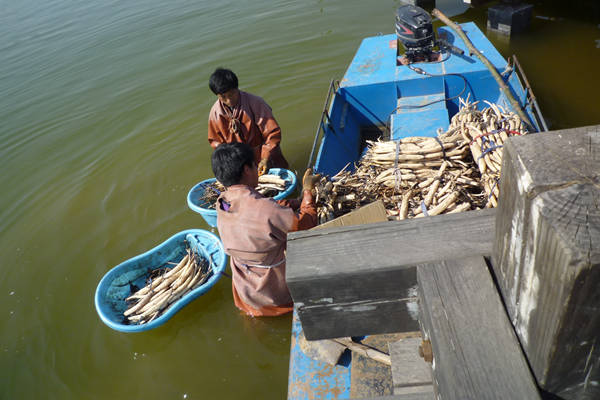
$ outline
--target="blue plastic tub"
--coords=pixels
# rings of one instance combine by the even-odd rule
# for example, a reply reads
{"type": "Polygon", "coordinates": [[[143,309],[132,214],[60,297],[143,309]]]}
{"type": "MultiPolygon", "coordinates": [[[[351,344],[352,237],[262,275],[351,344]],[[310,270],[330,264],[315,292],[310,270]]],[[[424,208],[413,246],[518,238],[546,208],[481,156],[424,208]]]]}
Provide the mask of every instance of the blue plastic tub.
{"type": "MultiPolygon", "coordinates": [[[[215,182],[216,178],[211,178],[202,181],[196,185],[188,192],[187,199],[187,203],[190,209],[200,214],[210,226],[215,227],[217,226],[217,211],[213,208],[206,208],[207,204],[201,202],[200,198],[204,191],[206,186],[215,182]]],[[[275,200],[284,199],[292,193],[296,187],[297,181],[296,175],[291,170],[277,168],[273,168],[268,171],[268,174],[279,175],[282,179],[286,180],[286,189],[272,198],[275,200]]]]}
{"type": "Polygon", "coordinates": [[[123,332],[137,332],[149,330],[162,325],[183,307],[210,289],[220,278],[226,267],[227,258],[221,240],[215,235],[205,230],[191,229],[177,233],[161,244],[148,251],[121,263],[112,269],[102,278],[97,287],[95,295],[95,306],[98,314],[103,322],[111,328],[123,332]],[[178,262],[186,255],[186,242],[189,247],[201,257],[209,261],[212,267],[212,274],[204,284],[189,292],[177,301],[170,305],[159,317],[148,323],[139,325],[129,324],[123,313],[127,308],[126,298],[130,296],[136,288],[143,288],[146,284],[146,280],[152,270],[163,266],[168,262],[178,262]]]}

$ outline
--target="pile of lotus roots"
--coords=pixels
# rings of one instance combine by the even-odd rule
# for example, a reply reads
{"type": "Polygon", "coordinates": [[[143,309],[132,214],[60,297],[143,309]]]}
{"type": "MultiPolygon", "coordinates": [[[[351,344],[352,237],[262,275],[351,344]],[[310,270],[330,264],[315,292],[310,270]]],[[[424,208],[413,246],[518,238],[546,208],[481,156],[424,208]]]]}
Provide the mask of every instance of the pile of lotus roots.
{"type": "Polygon", "coordinates": [[[212,274],[212,268],[209,262],[187,248],[187,254],[175,265],[171,268],[159,268],[150,275],[145,286],[134,293],[126,299],[129,305],[124,314],[128,323],[133,324],[145,324],[160,316],[175,302],[193,290],[205,283],[212,274]]]}
{"type": "MultiPolygon", "coordinates": [[[[274,197],[285,190],[287,187],[287,182],[277,174],[265,174],[260,176],[259,177],[259,183],[255,189],[265,197],[274,197]]],[[[204,205],[206,208],[213,209],[216,202],[221,192],[225,191],[225,187],[218,181],[216,181],[205,185],[203,194],[201,196],[200,203],[204,205]]]]}
{"type": "Polygon", "coordinates": [[[333,177],[322,177],[316,188],[316,195],[319,223],[323,223],[374,201],[382,199],[389,219],[416,218],[497,206],[499,190],[498,186],[502,161],[502,145],[509,136],[527,134],[526,129],[517,114],[505,110],[499,105],[486,102],[487,107],[478,111],[477,102],[470,103],[468,99],[460,99],[460,110],[452,119],[448,130],[433,137],[407,137],[397,141],[369,141],[367,151],[357,164],[353,173],[345,168],[333,177]]]}

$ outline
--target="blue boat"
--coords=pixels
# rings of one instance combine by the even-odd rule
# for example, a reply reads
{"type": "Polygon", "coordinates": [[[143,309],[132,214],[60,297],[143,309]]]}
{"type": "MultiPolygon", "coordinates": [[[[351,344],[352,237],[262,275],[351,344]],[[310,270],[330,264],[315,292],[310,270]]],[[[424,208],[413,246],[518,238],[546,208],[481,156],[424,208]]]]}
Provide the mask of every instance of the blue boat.
{"type": "MultiPolygon", "coordinates": [[[[332,177],[348,164],[352,165],[358,161],[366,148],[366,141],[379,139],[396,140],[409,136],[436,136],[438,129],[446,131],[452,118],[459,110],[459,97],[479,102],[478,107],[483,107],[483,100],[499,104],[509,103],[487,67],[474,56],[468,56],[468,50],[464,42],[447,27],[441,27],[438,34],[455,47],[465,52],[462,56],[448,51],[440,62],[415,64],[422,73],[416,72],[414,66],[397,65],[397,36],[393,34],[364,38],[342,80],[338,82],[332,80],[309,160],[309,167],[314,163],[314,171],[332,177]]],[[[531,91],[515,57],[512,61],[516,66],[504,80],[532,123],[534,131],[548,130],[531,91]]],[[[473,44],[500,72],[507,70],[508,63],[473,22],[460,25],[473,44]]]]}
{"type": "MultiPolygon", "coordinates": [[[[514,111],[489,69],[479,58],[470,55],[467,45],[448,27],[440,27],[437,36],[446,40],[441,48],[441,60],[403,65],[399,60],[398,46],[403,44],[407,52],[411,50],[397,33],[364,38],[340,82],[332,81],[315,137],[308,165],[314,167],[315,172],[332,177],[344,168],[352,168],[365,152],[368,140],[397,140],[410,136],[424,136],[435,137],[439,131],[446,132],[452,118],[459,110],[459,98],[480,101],[478,107],[483,106],[483,100],[498,104],[507,104],[506,109],[514,111]]],[[[289,371],[288,400],[349,398],[352,363],[339,364],[334,367],[306,356],[296,342],[302,328],[295,313],[292,328],[292,343],[289,371]]],[[[483,53],[497,71],[503,74],[504,81],[531,122],[530,131],[547,131],[546,125],[522,70],[515,56],[511,59],[512,69],[504,58],[474,23],[465,23],[460,25],[476,49],[483,53]]]]}
{"type": "Polygon", "coordinates": [[[190,229],[179,232],[154,248],[121,263],[110,270],[100,281],[95,292],[95,306],[98,314],[103,322],[112,329],[123,332],[138,332],[153,329],[163,324],[183,307],[210,289],[220,278],[226,267],[227,258],[221,240],[213,234],[207,231],[199,229],[190,229]],[[154,269],[165,266],[169,263],[178,263],[186,254],[186,246],[203,259],[207,260],[212,268],[212,274],[205,283],[189,292],[171,305],[157,318],[145,324],[129,324],[123,314],[127,307],[125,299],[138,289],[145,286],[147,278],[154,269]]]}

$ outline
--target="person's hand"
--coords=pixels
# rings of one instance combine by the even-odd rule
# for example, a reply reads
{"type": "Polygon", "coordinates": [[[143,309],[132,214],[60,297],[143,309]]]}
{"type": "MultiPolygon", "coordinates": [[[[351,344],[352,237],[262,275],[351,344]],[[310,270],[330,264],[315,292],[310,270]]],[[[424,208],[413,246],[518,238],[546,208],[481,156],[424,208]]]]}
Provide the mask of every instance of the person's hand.
{"type": "Polygon", "coordinates": [[[313,174],[312,168],[308,168],[304,174],[302,182],[303,188],[303,190],[308,190],[312,192],[313,192],[316,183],[320,180],[321,176],[317,174],[313,174]]]}
{"type": "Polygon", "coordinates": [[[260,176],[266,173],[267,171],[268,158],[264,158],[262,159],[261,159],[258,165],[258,175],[260,176]]]}

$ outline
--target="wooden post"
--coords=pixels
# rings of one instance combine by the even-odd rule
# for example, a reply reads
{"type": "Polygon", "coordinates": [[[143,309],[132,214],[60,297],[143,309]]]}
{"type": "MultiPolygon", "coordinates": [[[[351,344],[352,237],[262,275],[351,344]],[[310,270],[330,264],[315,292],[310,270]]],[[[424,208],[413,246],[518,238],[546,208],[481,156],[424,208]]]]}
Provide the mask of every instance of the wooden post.
{"type": "Polygon", "coordinates": [[[493,268],[509,314],[539,385],[547,391],[567,399],[600,398],[600,125],[511,138],[505,142],[493,258],[493,268]]]}

